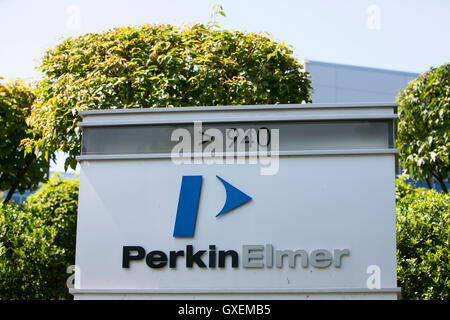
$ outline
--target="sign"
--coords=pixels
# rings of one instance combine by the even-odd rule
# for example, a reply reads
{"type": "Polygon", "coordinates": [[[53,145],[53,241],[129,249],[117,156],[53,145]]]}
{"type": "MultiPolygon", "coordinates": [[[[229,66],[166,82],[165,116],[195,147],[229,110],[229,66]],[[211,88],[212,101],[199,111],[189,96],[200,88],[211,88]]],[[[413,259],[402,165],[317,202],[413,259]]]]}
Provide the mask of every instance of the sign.
{"type": "Polygon", "coordinates": [[[69,289],[76,299],[117,298],[159,299],[176,298],[264,299],[345,298],[394,299],[400,290],[396,287],[395,176],[394,122],[397,116],[392,104],[342,105],[310,105],[219,107],[92,111],[82,112],[83,146],[79,160],[81,167],[77,235],[75,288],[69,289]]]}

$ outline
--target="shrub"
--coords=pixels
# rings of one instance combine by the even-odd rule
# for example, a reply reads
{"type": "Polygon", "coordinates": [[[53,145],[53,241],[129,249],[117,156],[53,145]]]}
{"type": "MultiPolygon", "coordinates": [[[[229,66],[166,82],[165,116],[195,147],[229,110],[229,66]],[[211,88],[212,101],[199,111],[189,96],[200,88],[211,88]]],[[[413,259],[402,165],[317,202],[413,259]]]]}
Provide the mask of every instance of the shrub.
{"type": "Polygon", "coordinates": [[[47,225],[51,225],[55,227],[57,231],[55,238],[55,244],[60,248],[64,249],[67,265],[73,265],[75,261],[76,223],[77,217],[78,195],[78,179],[74,180],[64,179],[59,175],[55,175],[36,192],[28,197],[26,205],[27,209],[33,214],[37,216],[47,225]]]}
{"type": "Polygon", "coordinates": [[[76,220],[78,193],[78,180],[65,180],[57,176],[52,178],[34,194],[28,197],[26,202],[21,206],[13,205],[5,205],[0,208],[0,299],[66,299],[71,297],[66,286],[66,281],[69,276],[66,272],[67,267],[74,264],[76,227],[76,220]]]}
{"type": "Polygon", "coordinates": [[[398,179],[396,195],[397,201],[397,244],[398,278],[399,285],[402,289],[402,296],[407,299],[450,299],[450,289],[449,242],[450,230],[449,226],[450,212],[450,195],[422,188],[417,189],[405,183],[404,179],[398,179]]]}
{"type": "Polygon", "coordinates": [[[53,242],[57,233],[56,227],[47,225],[39,218],[22,209],[14,204],[0,206],[0,299],[45,299],[51,297],[57,297],[59,289],[53,276],[60,269],[63,267],[59,258],[62,253],[62,249],[58,248],[53,242]]]}

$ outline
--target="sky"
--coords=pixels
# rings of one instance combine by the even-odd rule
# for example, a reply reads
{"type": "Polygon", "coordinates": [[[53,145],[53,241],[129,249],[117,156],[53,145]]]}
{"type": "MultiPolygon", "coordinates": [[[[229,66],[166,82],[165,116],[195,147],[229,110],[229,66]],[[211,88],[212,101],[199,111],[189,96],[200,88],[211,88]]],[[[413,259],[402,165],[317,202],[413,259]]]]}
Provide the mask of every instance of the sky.
{"type": "MultiPolygon", "coordinates": [[[[0,0],[0,77],[38,80],[40,75],[36,68],[44,51],[58,44],[65,38],[127,25],[133,26],[145,23],[168,23],[172,24],[203,23],[210,21],[213,4],[221,3],[227,17],[217,17],[217,22],[225,29],[252,32],[267,32],[277,40],[292,46],[294,56],[300,60],[312,60],[421,73],[433,66],[438,66],[450,61],[450,0],[397,0],[393,1],[375,0],[281,0],[276,1],[260,0],[167,0],[163,1],[143,0],[0,0]]],[[[52,169],[62,171],[61,160],[52,169]]]]}

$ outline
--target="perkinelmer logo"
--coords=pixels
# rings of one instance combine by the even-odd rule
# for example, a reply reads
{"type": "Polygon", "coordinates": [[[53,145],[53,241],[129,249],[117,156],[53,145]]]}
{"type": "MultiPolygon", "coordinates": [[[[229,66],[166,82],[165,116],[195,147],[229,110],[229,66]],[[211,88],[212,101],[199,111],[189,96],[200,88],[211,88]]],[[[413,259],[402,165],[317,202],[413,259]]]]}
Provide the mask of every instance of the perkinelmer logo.
{"type": "MultiPolygon", "coordinates": [[[[183,176],[180,193],[176,218],[173,235],[175,237],[193,237],[194,235],[196,221],[203,176],[183,176]]],[[[226,192],[226,201],[221,211],[215,216],[217,217],[234,209],[251,200],[252,198],[217,175],[216,177],[221,181],[225,188],[226,192]]]]}
{"type": "MultiPolygon", "coordinates": [[[[207,268],[211,269],[220,268],[225,268],[227,264],[233,268],[274,268],[282,268],[288,264],[289,268],[296,268],[299,264],[303,269],[311,266],[315,268],[327,268],[331,266],[340,269],[344,257],[350,255],[350,249],[335,249],[331,250],[321,249],[314,249],[309,252],[303,249],[289,250],[275,250],[273,244],[257,245],[242,244],[241,255],[235,250],[217,250],[218,245],[210,244],[208,249],[194,250],[193,244],[185,245],[185,250],[171,250],[167,252],[160,250],[153,250],[148,252],[141,246],[123,246],[122,263],[122,268],[130,268],[131,262],[144,260],[148,267],[155,269],[167,268],[176,269],[180,264],[184,264],[187,269],[195,266],[202,269],[207,268]]],[[[194,236],[195,227],[203,177],[199,176],[182,176],[178,207],[172,236],[179,238],[189,238],[194,236]]],[[[216,176],[226,189],[226,199],[222,210],[216,215],[217,217],[246,203],[252,198],[220,177],[216,176]]],[[[224,233],[225,238],[230,233],[224,233]]]]}

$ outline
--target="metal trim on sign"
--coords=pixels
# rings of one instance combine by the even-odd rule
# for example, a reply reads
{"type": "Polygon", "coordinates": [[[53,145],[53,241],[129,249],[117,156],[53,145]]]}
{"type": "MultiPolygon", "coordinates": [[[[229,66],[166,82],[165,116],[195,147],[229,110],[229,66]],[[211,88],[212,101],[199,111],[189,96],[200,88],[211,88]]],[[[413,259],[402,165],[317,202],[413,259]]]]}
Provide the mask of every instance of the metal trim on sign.
{"type": "MultiPolygon", "coordinates": [[[[279,151],[276,155],[281,157],[298,156],[315,156],[338,155],[387,155],[391,154],[394,155],[398,154],[398,149],[355,149],[351,150],[318,150],[296,151],[279,151]]],[[[163,154],[126,154],[104,155],[81,155],[76,157],[77,161],[98,160],[132,160],[155,159],[171,159],[172,155],[168,152],[163,154]]],[[[218,153],[211,157],[206,157],[200,153],[201,154],[190,153],[176,159],[193,158],[199,157],[208,158],[227,156],[227,155],[240,157],[249,156],[247,157],[258,156],[258,153],[249,153],[251,152],[239,153],[230,153],[232,154],[222,153],[218,153]]],[[[269,151],[267,157],[273,156],[269,151]]]]}
{"type": "MultiPolygon", "coordinates": [[[[325,120],[330,121],[353,120],[389,120],[398,119],[398,114],[393,114],[381,115],[375,114],[377,115],[359,115],[327,116],[314,116],[294,117],[290,116],[280,117],[269,116],[265,117],[239,118],[227,118],[203,119],[202,123],[230,123],[255,122],[268,122],[281,121],[285,122],[304,121],[320,121],[325,120]]],[[[134,120],[124,121],[109,121],[111,122],[102,121],[94,122],[96,121],[82,122],[78,123],[78,127],[92,127],[115,126],[122,126],[162,124],[191,124],[195,121],[189,120],[169,120],[165,119],[163,120],[154,120],[138,121],[134,120]]]]}

